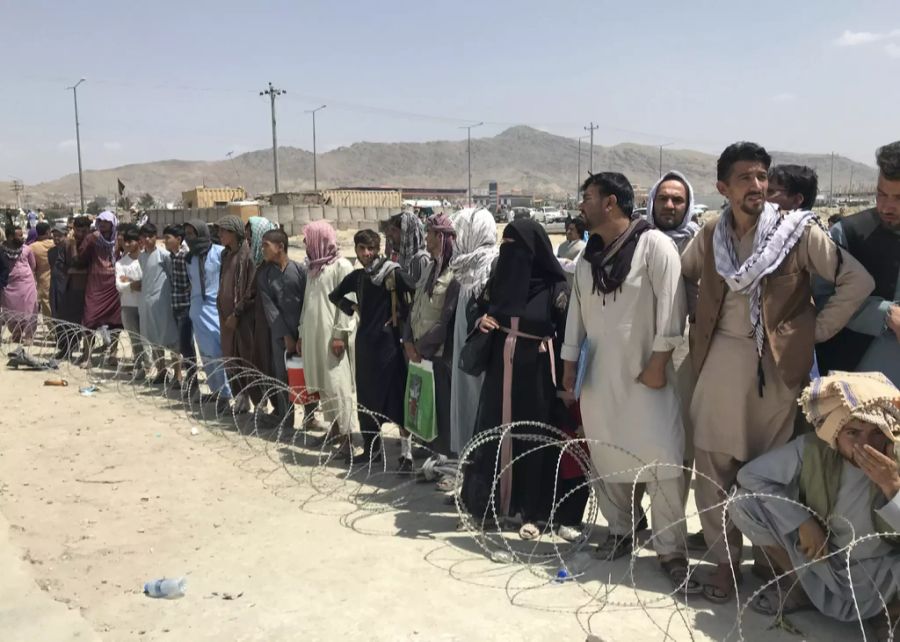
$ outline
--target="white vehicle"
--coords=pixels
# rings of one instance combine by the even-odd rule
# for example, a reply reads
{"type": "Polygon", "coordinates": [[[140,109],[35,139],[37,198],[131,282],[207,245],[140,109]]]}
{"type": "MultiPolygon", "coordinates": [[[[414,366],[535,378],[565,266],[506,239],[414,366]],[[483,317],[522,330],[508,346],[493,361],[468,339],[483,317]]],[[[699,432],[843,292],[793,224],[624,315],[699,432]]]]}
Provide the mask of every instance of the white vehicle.
{"type": "Polygon", "coordinates": [[[543,209],[546,224],[560,223],[564,223],[567,218],[567,213],[556,208],[552,208],[544,207],[543,209]]]}

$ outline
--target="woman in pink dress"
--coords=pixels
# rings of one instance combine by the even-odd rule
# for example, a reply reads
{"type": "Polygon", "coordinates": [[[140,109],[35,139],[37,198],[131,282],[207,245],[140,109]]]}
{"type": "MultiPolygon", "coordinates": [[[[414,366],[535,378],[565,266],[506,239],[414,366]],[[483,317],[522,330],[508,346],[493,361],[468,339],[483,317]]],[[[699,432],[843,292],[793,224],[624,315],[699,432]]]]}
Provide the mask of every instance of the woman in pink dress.
{"type": "Polygon", "coordinates": [[[21,227],[9,228],[5,231],[7,239],[2,246],[0,258],[5,264],[8,275],[6,284],[0,292],[0,316],[12,333],[12,341],[16,343],[30,343],[36,329],[37,317],[37,283],[35,275],[35,258],[30,248],[24,244],[24,235],[21,227]]]}

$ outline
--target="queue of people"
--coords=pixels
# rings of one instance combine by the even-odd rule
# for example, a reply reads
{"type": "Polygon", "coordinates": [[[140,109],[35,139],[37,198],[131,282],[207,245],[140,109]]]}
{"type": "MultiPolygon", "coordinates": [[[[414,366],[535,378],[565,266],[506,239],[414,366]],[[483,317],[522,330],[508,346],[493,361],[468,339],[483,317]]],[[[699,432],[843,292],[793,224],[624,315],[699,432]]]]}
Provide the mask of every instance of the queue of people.
{"type": "Polygon", "coordinates": [[[635,532],[649,526],[660,567],[676,592],[728,603],[741,580],[744,536],[754,544],[753,572],[770,580],[794,572],[801,582],[761,592],[750,606],[769,615],[810,607],[837,619],[870,618],[878,636],[886,634],[881,614],[900,615],[900,558],[891,539],[867,538],[900,530],[900,333],[900,141],[878,149],[877,206],[824,227],[812,209],[818,189],[815,171],[798,165],[774,165],[764,147],[745,141],[728,146],[718,159],[716,188],[728,202],[721,215],[702,222],[692,219],[693,188],[682,172],[666,172],[649,192],[646,215],[635,218],[632,183],[619,172],[598,172],[583,182],[580,219],[567,222],[566,241],[555,251],[542,225],[525,218],[507,224],[498,242],[494,218],[484,209],[432,215],[423,223],[414,213],[397,213],[380,233],[365,228],[354,235],[355,267],[340,252],[334,228],[326,221],[311,222],[303,231],[306,261],[291,260],[286,233],[264,218],[224,217],[213,232],[202,220],[165,227],[120,225],[113,213],[75,219],[71,230],[37,224],[35,243],[28,245],[21,229],[8,228],[2,250],[0,306],[15,342],[32,342],[38,313],[85,327],[82,334],[56,332],[57,357],[87,362],[99,349],[115,360],[120,329],[131,336],[136,376],[158,385],[188,381],[191,395],[236,414],[254,411],[267,425],[325,432],[317,444],[352,462],[382,462],[393,447],[381,431],[388,422],[401,427],[395,470],[402,475],[417,470],[416,433],[408,421],[421,399],[432,399],[430,450],[451,459],[466,454],[459,488],[454,477],[438,480],[486,528],[489,519],[516,526],[522,540],[534,540],[553,528],[566,540],[580,538],[589,484],[594,484],[609,534],[595,555],[610,562],[633,552],[635,532]],[[303,421],[296,423],[286,365],[294,354],[303,358],[307,388],[318,394],[303,401],[303,421]],[[575,442],[592,470],[579,469],[564,449],[534,445],[575,442]],[[413,377],[427,364],[431,397],[421,397],[413,377]],[[271,395],[252,371],[286,384],[271,395]],[[713,563],[697,569],[688,560],[700,548],[713,563]],[[685,517],[697,513],[703,532],[688,534],[685,517]],[[845,559],[831,553],[861,539],[845,559]],[[198,369],[203,369],[208,395],[199,394],[198,369]],[[687,505],[693,471],[696,509],[687,505]]]}

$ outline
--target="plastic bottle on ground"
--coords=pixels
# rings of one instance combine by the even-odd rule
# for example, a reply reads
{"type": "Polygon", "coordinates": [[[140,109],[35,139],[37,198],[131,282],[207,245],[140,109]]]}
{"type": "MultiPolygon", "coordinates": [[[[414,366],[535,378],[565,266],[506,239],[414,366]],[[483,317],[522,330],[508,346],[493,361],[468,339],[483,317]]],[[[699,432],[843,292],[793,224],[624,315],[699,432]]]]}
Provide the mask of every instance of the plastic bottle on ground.
{"type": "Polygon", "coordinates": [[[144,583],[144,592],[148,597],[172,599],[181,597],[185,594],[186,586],[186,578],[182,577],[177,579],[169,578],[164,578],[144,583]]]}

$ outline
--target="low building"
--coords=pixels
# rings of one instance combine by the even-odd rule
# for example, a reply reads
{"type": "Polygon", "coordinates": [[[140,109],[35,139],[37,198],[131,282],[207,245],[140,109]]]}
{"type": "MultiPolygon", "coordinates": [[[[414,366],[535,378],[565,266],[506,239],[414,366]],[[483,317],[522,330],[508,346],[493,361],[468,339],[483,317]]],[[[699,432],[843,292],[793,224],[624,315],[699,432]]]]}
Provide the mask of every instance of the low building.
{"type": "Polygon", "coordinates": [[[399,190],[383,188],[364,188],[354,187],[323,190],[318,192],[311,191],[301,192],[286,192],[272,194],[269,198],[271,205],[325,205],[339,207],[379,207],[400,208],[402,203],[402,195],[399,190]]]}
{"type": "MultiPolygon", "coordinates": [[[[530,194],[508,193],[504,194],[502,193],[497,195],[497,201],[500,207],[504,207],[508,209],[516,207],[533,207],[535,204],[534,196],[530,194]]],[[[473,194],[473,200],[476,206],[488,208],[492,200],[490,194],[473,194]]]]}
{"type": "Polygon", "coordinates": [[[247,193],[242,187],[211,187],[199,186],[191,190],[182,192],[182,202],[184,207],[190,209],[201,209],[219,207],[225,207],[229,203],[235,201],[242,201],[247,199],[247,193]]]}

